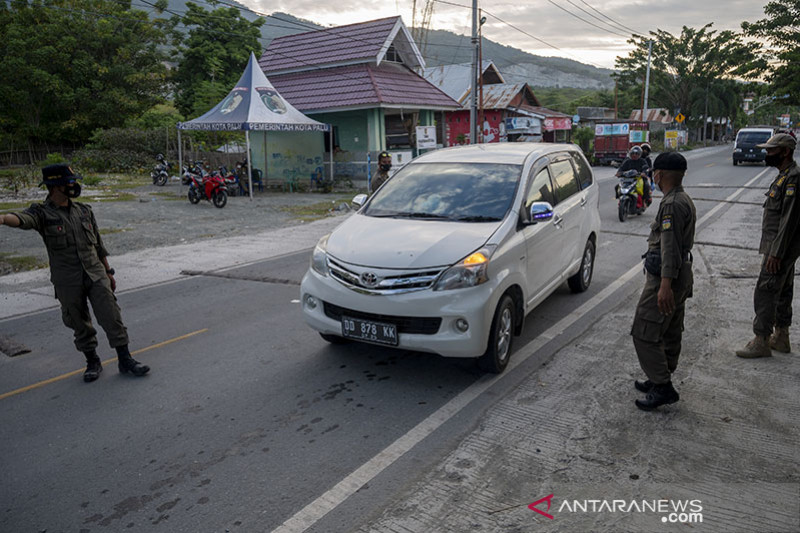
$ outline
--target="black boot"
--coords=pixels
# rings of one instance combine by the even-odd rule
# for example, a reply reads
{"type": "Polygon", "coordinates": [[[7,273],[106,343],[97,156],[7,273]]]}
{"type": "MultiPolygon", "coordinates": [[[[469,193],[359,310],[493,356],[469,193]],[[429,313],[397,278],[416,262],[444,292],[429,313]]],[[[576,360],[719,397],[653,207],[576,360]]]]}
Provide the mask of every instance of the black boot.
{"type": "Polygon", "coordinates": [[[98,379],[100,374],[102,371],[102,364],[95,350],[93,350],[84,352],[87,363],[87,367],[83,375],[83,380],[86,382],[92,382],[98,379]]]}
{"type": "Polygon", "coordinates": [[[124,345],[116,348],[118,356],[118,366],[119,372],[123,374],[130,373],[136,376],[143,376],[149,372],[150,368],[149,366],[142,364],[132,358],[127,345],[124,345]]]}
{"type": "Polygon", "coordinates": [[[636,407],[646,411],[651,411],[662,405],[671,404],[677,402],[679,399],[679,395],[670,382],[663,384],[654,384],[651,390],[648,392],[645,400],[635,400],[636,407]]]}
{"type": "Polygon", "coordinates": [[[654,386],[653,382],[649,380],[643,381],[635,380],[634,383],[635,388],[641,392],[646,393],[650,392],[654,386]]]}

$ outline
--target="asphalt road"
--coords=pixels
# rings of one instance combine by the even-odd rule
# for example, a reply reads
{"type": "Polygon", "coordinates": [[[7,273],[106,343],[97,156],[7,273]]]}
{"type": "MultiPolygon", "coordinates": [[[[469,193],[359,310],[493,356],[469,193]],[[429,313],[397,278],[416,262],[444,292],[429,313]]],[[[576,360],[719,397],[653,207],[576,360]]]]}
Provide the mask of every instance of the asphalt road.
{"type": "MultiPolygon", "coordinates": [[[[121,376],[110,363],[97,383],[82,384],[80,374],[6,397],[2,394],[80,369],[82,363],[56,310],[0,322],[0,335],[10,334],[33,350],[21,360],[0,360],[0,531],[157,531],[174,532],[271,531],[482,377],[472,362],[358,344],[331,347],[302,323],[297,285],[307,267],[309,252],[302,252],[228,271],[225,277],[196,277],[122,294],[119,298],[134,350],[154,346],[136,357],[154,369],[142,380],[121,376]]],[[[351,531],[363,525],[404,484],[417,477],[478,421],[491,403],[535,372],[559,347],[589,327],[598,315],[584,316],[524,364],[495,380],[487,391],[403,458],[402,468],[390,468],[311,528],[315,531],[351,531]]],[[[611,169],[594,169],[600,185],[603,228],[592,286],[586,293],[574,295],[564,286],[527,317],[525,331],[515,344],[522,347],[610,285],[639,261],[656,204],[642,216],[618,222],[611,169]]],[[[685,185],[697,205],[698,219],[763,170],[764,166],[731,166],[729,148],[693,155],[685,185]]],[[[624,286],[612,294],[594,313],[636,296],[624,286]]],[[[101,333],[101,358],[113,357],[101,333]]]]}

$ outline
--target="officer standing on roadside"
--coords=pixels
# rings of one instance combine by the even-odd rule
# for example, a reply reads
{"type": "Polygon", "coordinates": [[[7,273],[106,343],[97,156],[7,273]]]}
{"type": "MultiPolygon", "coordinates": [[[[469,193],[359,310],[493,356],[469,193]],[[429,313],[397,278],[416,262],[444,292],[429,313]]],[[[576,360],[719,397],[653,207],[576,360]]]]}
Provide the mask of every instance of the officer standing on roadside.
{"type": "Polygon", "coordinates": [[[764,206],[762,221],[762,234],[759,251],[764,255],[760,273],[754,292],[755,318],[753,322],[754,337],[743,349],[736,352],[737,356],[744,358],[770,357],[772,349],[786,353],[790,353],[789,329],[792,317],[793,284],[796,260],[800,254],[800,232],[797,227],[800,222],[800,209],[796,197],[800,192],[800,169],[794,159],[796,141],[790,134],[780,133],[773,136],[765,143],[756,146],[767,150],[766,165],[778,168],[779,173],[770,186],[764,206]]]}
{"type": "Polygon", "coordinates": [[[76,348],[84,353],[88,365],[82,377],[87,383],[96,380],[103,369],[96,351],[97,341],[87,302],[91,302],[92,308],[99,323],[106,333],[110,344],[117,351],[119,372],[144,376],[150,369],[132,358],[128,348],[128,337],[115,296],[114,269],[110,268],[107,259],[108,253],[104,246],[90,205],[72,201],[80,195],[81,188],[77,181],[80,177],[66,164],[49,165],[43,169],[43,183],[48,188],[48,195],[43,203],[35,203],[21,213],[0,215],[0,225],[36,230],[42,237],[48,253],[52,283],[61,306],[63,323],[74,331],[74,341],[76,348]]]}
{"type": "Polygon", "coordinates": [[[383,183],[389,179],[389,170],[391,169],[392,163],[391,154],[384,151],[379,154],[378,159],[379,170],[373,178],[372,178],[370,186],[370,194],[374,193],[383,183]]]}
{"type": "Polygon", "coordinates": [[[671,375],[675,372],[680,354],[686,299],[691,295],[693,283],[691,250],[694,242],[696,212],[694,204],[681,185],[687,168],[686,158],[676,152],[664,152],[655,159],[653,173],[655,182],[664,193],[648,239],[648,251],[645,255],[646,281],[636,310],[631,333],[640,364],[648,379],[634,382],[635,388],[647,394],[646,400],[635,400],[636,406],[643,410],[652,410],[662,405],[676,403],[680,398],[671,381],[671,375]]]}

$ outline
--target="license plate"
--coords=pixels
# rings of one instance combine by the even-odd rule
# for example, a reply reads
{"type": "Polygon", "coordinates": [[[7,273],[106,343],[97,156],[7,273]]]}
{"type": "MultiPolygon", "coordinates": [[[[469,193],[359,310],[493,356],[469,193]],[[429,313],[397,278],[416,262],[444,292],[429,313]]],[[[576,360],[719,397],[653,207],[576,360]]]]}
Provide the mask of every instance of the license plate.
{"type": "Polygon", "coordinates": [[[398,344],[397,330],[396,325],[352,318],[344,316],[341,318],[342,324],[342,337],[388,345],[397,346],[398,344]]]}

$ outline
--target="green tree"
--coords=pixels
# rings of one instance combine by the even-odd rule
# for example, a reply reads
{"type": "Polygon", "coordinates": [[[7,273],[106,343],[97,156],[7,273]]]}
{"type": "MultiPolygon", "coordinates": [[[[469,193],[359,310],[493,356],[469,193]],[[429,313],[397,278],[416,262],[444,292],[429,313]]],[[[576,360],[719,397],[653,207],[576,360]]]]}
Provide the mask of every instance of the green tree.
{"type": "Polygon", "coordinates": [[[763,73],[766,67],[765,59],[759,55],[761,44],[754,41],[745,41],[740,34],[728,30],[717,32],[710,23],[699,29],[684,26],[680,35],[676,36],[662,30],[651,32],[649,37],[635,36],[628,42],[636,46],[627,57],[618,57],[616,63],[619,72],[616,76],[624,92],[639,91],[644,80],[648,54],[648,41],[652,40],[652,50],[649,107],[665,107],[671,112],[678,110],[691,112],[698,89],[704,89],[716,80],[740,78],[748,79],[757,77],[763,73]]]}
{"type": "Polygon", "coordinates": [[[33,147],[51,143],[68,143],[79,145],[86,141],[95,129],[121,125],[129,117],[138,115],[163,99],[166,89],[166,69],[163,64],[164,56],[159,47],[166,43],[166,33],[149,20],[145,12],[131,8],[130,0],[11,0],[0,2],[0,73],[0,107],[3,111],[0,125],[6,142],[33,147]]]}
{"type": "Polygon", "coordinates": [[[766,17],[754,23],[743,22],[742,27],[745,34],[754,37],[767,39],[771,45],[768,56],[771,61],[770,69],[767,78],[772,86],[773,94],[780,95],[788,94],[789,98],[784,103],[796,105],[800,103],[800,0],[773,0],[765,5],[764,10],[766,17]]]}
{"type": "Polygon", "coordinates": [[[260,29],[265,20],[259,19],[251,22],[242,17],[238,9],[231,7],[217,8],[210,12],[191,2],[187,2],[187,11],[183,17],[175,15],[172,20],[175,25],[184,25],[187,31],[183,34],[175,32],[180,58],[175,76],[177,106],[184,116],[195,117],[207,111],[228,93],[241,74],[252,51],[260,56],[261,48],[259,43],[260,29]]]}

